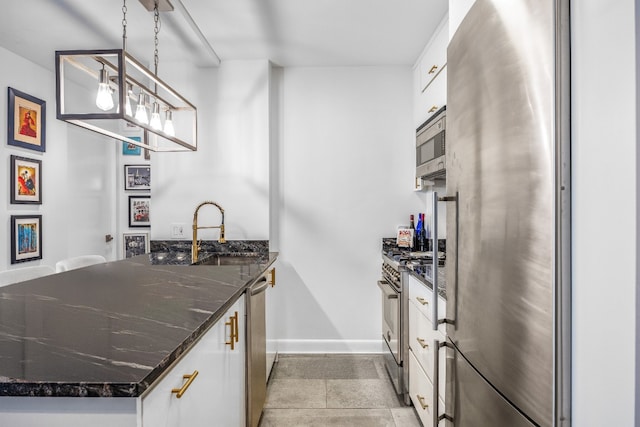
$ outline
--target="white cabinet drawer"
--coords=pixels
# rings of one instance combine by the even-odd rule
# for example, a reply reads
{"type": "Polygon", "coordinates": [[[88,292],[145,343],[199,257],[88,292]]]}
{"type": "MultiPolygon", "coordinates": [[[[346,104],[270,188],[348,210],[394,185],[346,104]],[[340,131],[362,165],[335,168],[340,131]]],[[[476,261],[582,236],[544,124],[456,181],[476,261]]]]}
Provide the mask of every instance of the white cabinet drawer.
{"type": "MultiPolygon", "coordinates": [[[[436,350],[434,347],[434,340],[437,340],[441,343],[445,341],[445,336],[439,331],[433,331],[431,322],[425,318],[413,304],[409,304],[409,346],[414,356],[429,379],[433,382],[434,368],[434,361],[436,350]]],[[[446,360],[446,349],[438,349],[437,351],[439,362],[439,393],[442,399],[444,399],[445,393],[446,360]]]]}
{"type": "Polygon", "coordinates": [[[447,99],[447,70],[446,67],[442,71],[423,92],[419,92],[416,99],[414,107],[416,109],[415,114],[415,125],[417,129],[420,126],[441,108],[446,105],[447,99]]]}
{"type": "MultiPolygon", "coordinates": [[[[430,289],[416,277],[409,275],[409,301],[414,304],[425,317],[431,322],[432,320],[432,290],[430,289]]],[[[446,301],[438,296],[438,315],[440,319],[444,319],[446,314],[446,301]]],[[[440,324],[437,329],[444,335],[446,335],[446,328],[444,324],[440,324]]]]}
{"type": "MultiPolygon", "coordinates": [[[[434,408],[433,401],[433,385],[420,366],[412,352],[410,350],[409,363],[409,389],[410,397],[415,407],[421,421],[424,427],[433,427],[433,412],[434,408]]],[[[444,410],[444,402],[439,399],[439,411],[441,414],[444,410]]]]}
{"type": "Polygon", "coordinates": [[[431,40],[429,45],[420,63],[420,88],[422,92],[431,84],[434,79],[443,69],[447,62],[447,48],[449,40],[448,25],[443,25],[431,40]]]}

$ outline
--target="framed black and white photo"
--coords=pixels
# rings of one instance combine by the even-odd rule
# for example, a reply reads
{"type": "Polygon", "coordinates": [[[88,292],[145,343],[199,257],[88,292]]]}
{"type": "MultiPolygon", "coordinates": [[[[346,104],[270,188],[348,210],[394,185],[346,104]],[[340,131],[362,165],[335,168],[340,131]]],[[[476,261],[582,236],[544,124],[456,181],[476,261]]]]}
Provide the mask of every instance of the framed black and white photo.
{"type": "Polygon", "coordinates": [[[25,262],[42,259],[42,215],[11,215],[11,264],[25,262]]]}
{"type": "Polygon", "coordinates": [[[130,258],[134,256],[145,254],[149,252],[149,233],[123,233],[123,252],[124,258],[130,258]]]}
{"type": "Polygon", "coordinates": [[[42,164],[41,160],[33,159],[12,155],[10,157],[10,168],[11,172],[10,177],[10,203],[15,204],[42,204],[42,189],[41,191],[42,175],[41,168],[42,164]]]}
{"type": "Polygon", "coordinates": [[[129,227],[150,227],[150,196],[129,196],[129,227]]]}
{"type": "Polygon", "coordinates": [[[150,165],[124,165],[124,190],[151,190],[151,169],[150,165]]]}

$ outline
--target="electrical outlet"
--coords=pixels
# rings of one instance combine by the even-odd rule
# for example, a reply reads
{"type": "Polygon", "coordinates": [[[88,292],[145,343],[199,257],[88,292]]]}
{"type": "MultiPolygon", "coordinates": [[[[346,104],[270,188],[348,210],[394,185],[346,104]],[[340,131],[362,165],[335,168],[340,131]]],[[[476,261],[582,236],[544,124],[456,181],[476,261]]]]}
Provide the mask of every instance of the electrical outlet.
{"type": "Polygon", "coordinates": [[[186,233],[187,225],[184,223],[172,223],[171,226],[171,237],[174,238],[186,238],[186,233]]]}

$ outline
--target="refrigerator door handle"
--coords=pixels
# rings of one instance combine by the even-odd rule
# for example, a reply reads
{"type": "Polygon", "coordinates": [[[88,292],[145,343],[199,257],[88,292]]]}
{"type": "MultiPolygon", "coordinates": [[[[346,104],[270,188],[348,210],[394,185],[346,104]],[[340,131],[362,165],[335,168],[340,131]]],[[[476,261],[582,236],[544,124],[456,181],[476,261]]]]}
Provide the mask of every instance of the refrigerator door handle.
{"type": "Polygon", "coordinates": [[[438,249],[438,202],[442,201],[447,202],[457,201],[457,196],[451,196],[439,197],[438,192],[434,191],[432,195],[432,211],[433,209],[431,226],[432,234],[432,321],[432,326],[434,331],[438,329],[439,324],[451,322],[446,319],[440,320],[438,316],[438,249]]]}
{"type": "Polygon", "coordinates": [[[433,427],[437,426],[441,420],[446,419],[453,423],[454,420],[452,416],[446,414],[446,410],[441,416],[439,413],[439,352],[441,348],[446,347],[454,348],[453,346],[446,341],[441,343],[438,339],[434,339],[433,349],[434,353],[434,365],[433,380],[433,427]]]}

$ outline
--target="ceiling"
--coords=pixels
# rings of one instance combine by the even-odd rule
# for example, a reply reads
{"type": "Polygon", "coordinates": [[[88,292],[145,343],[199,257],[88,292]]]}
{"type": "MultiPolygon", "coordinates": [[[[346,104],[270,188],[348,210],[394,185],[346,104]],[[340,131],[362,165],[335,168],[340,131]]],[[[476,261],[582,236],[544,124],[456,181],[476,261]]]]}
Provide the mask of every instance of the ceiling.
{"type": "MultiPolygon", "coordinates": [[[[159,35],[159,75],[164,61],[185,61],[201,66],[214,66],[218,63],[186,16],[190,16],[220,60],[245,59],[269,59],[279,66],[337,66],[412,65],[449,8],[446,0],[170,0],[176,7],[175,12],[161,12],[161,29],[159,35]]],[[[21,0],[7,2],[0,17],[0,45],[48,69],[53,69],[54,50],[121,48],[122,44],[122,0],[21,0]]],[[[139,61],[153,63],[153,14],[145,9],[138,0],[127,0],[127,48],[139,61]]]]}

